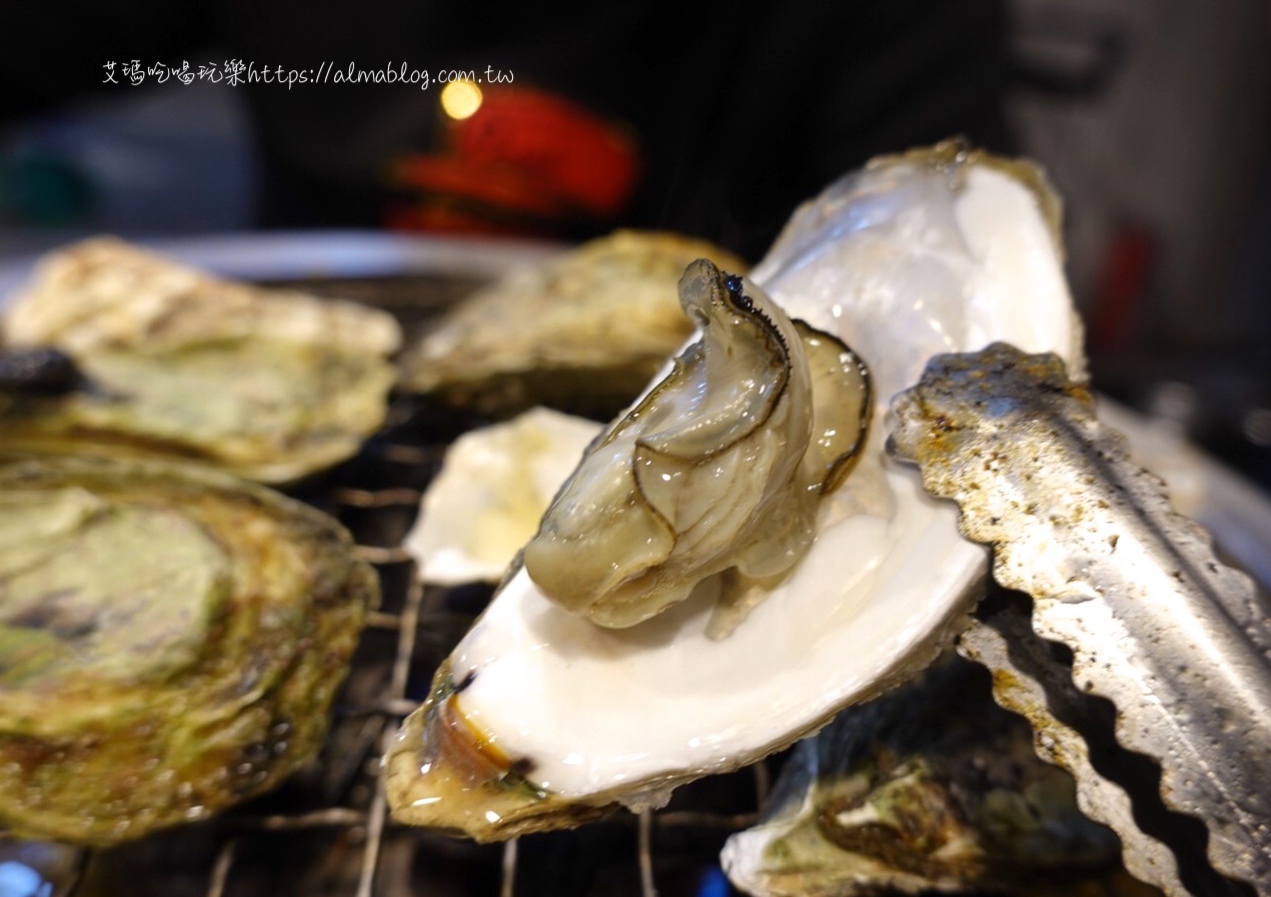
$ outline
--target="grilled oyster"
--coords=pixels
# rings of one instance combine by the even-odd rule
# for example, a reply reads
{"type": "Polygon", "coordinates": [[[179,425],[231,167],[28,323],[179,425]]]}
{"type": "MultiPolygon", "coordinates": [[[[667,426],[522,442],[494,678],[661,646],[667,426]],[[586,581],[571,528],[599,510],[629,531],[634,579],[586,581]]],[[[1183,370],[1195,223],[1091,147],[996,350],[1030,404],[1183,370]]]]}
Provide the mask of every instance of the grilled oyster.
{"type": "Polygon", "coordinates": [[[329,706],[356,643],[364,609],[379,588],[373,570],[353,558],[349,535],[326,515],[265,489],[203,467],[65,457],[15,461],[6,450],[0,469],[0,794],[0,824],[21,835],[101,845],[142,836],[154,829],[194,820],[273,787],[314,755],[325,731],[329,706]]]}
{"type": "Polygon", "coordinates": [[[387,313],[344,302],[322,300],[296,292],[271,291],[216,279],[115,240],[104,238],[83,242],[45,258],[30,286],[17,296],[3,319],[3,343],[11,348],[54,347],[71,356],[91,387],[60,396],[30,395],[0,410],[0,430],[11,444],[20,439],[33,446],[71,439],[84,448],[108,443],[114,451],[175,454],[205,461],[250,478],[268,482],[288,482],[354,455],[364,438],[382,425],[395,372],[386,356],[397,349],[401,337],[396,322],[387,313]]]}
{"type": "Polygon", "coordinates": [[[692,326],[678,306],[676,285],[686,265],[700,257],[709,257],[728,270],[742,273],[748,266],[711,243],[668,233],[620,231],[587,243],[546,265],[515,271],[465,300],[422,337],[403,359],[403,385],[419,392],[440,394],[455,404],[472,405],[486,413],[505,413],[541,403],[580,413],[612,414],[631,401],[691,334],[692,326]]]}
{"type": "MultiPolygon", "coordinates": [[[[816,729],[843,706],[869,698],[929,662],[942,638],[957,624],[985,571],[985,551],[960,539],[954,511],[927,498],[916,476],[886,459],[881,403],[856,467],[816,511],[815,536],[807,553],[727,639],[710,639],[710,594],[697,594],[642,624],[623,630],[602,629],[551,602],[523,568],[515,572],[439,673],[427,703],[407,720],[386,759],[390,801],[398,818],[490,839],[574,823],[620,803],[635,807],[657,805],[680,781],[739,767],[816,729]]],[[[799,210],[753,278],[789,314],[843,339],[864,357],[881,401],[916,380],[929,356],[950,346],[980,345],[997,339],[1059,354],[1080,368],[1080,334],[1061,269],[1053,196],[1036,169],[948,146],[878,160],[799,210]]]]}
{"type": "Polygon", "coordinates": [[[729,838],[720,859],[732,882],[747,893],[767,897],[849,897],[886,890],[908,893],[994,890],[1018,895],[1068,893],[1085,879],[1102,877],[1119,869],[1120,843],[1112,831],[1085,818],[1078,810],[1071,776],[1035,756],[1029,723],[993,704],[987,670],[953,657],[876,701],[844,711],[814,738],[800,744],[783,769],[765,818],[758,826],[729,838]]]}

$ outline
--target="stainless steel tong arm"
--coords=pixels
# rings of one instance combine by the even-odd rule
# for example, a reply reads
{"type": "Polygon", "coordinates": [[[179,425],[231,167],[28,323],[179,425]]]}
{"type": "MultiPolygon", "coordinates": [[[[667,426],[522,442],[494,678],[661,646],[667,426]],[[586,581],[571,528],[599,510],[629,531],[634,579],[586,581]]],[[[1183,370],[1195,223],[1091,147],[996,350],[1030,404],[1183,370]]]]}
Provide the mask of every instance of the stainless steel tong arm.
{"type": "MultiPolygon", "coordinates": [[[[919,464],[927,492],[959,502],[963,535],[994,547],[994,577],[1001,585],[1033,595],[1033,629],[1039,637],[1066,644],[1073,653],[1072,678],[1078,690],[1110,699],[1116,707],[1116,738],[1126,749],[1149,756],[1160,765],[1161,796],[1168,808],[1203,819],[1209,831],[1208,859],[1216,870],[1271,896],[1271,630],[1267,613],[1249,577],[1219,562],[1203,529],[1172,511],[1161,480],[1130,463],[1122,437],[1098,423],[1091,393],[1069,381],[1061,361],[1053,355],[1029,356],[1001,343],[979,352],[934,357],[918,385],[896,398],[890,450],[897,458],[919,464]]],[[[1154,883],[1173,893],[1181,888],[1167,876],[1154,883]]],[[[1135,850],[1136,837],[1121,831],[1128,855],[1135,850]]],[[[1111,823],[1109,808],[1096,806],[1092,815],[1111,823]]],[[[1126,856],[1131,872],[1138,858],[1126,856]]]]}

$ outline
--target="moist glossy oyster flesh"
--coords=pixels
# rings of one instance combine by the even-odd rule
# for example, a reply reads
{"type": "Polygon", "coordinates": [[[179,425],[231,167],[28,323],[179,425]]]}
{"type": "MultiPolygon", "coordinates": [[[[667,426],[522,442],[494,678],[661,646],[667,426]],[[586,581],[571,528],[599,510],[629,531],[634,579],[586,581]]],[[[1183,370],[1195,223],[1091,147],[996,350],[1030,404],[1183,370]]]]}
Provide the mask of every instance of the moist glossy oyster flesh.
{"type": "Polygon", "coordinates": [[[620,231],[589,242],[545,265],[516,271],[466,299],[408,350],[403,361],[403,384],[414,391],[439,394],[455,404],[471,405],[486,413],[505,413],[543,404],[579,413],[612,414],[632,401],[693,331],[678,304],[676,284],[688,263],[705,256],[729,271],[743,273],[748,266],[720,248],[702,240],[661,232],[620,231]]]}
{"type": "Polygon", "coordinates": [[[959,537],[954,509],[927,498],[914,472],[890,461],[883,450],[886,399],[916,381],[931,354],[1001,340],[1035,351],[1054,351],[1080,369],[1080,335],[1061,269],[1053,196],[1036,170],[950,145],[875,161],[799,209],[753,279],[786,313],[840,338],[866,361],[879,402],[865,447],[841,486],[821,499],[809,550],[726,639],[711,638],[713,593],[705,588],[644,623],[622,630],[604,629],[552,602],[522,567],[514,572],[440,671],[426,705],[408,719],[386,757],[390,800],[399,819],[490,839],[569,824],[620,804],[636,807],[660,804],[681,781],[742,766],[817,729],[845,705],[869,699],[928,663],[969,606],[985,573],[986,552],[959,537]]]}
{"type": "MultiPolygon", "coordinates": [[[[600,625],[620,628],[635,625],[682,601],[717,573],[728,573],[717,586],[723,605],[738,614],[790,571],[811,545],[820,498],[841,483],[863,444],[872,409],[868,376],[858,358],[838,340],[792,321],[761,292],[703,259],[690,264],[680,283],[682,304],[704,334],[675,359],[672,371],[590,449],[554,501],[522,556],[527,573],[548,598],[600,625]]],[[[730,630],[738,620],[718,620],[717,630],[730,630]]]]}
{"type": "Polygon", "coordinates": [[[6,452],[0,464],[0,794],[0,824],[18,835],[102,845],[141,836],[155,829],[201,818],[273,787],[314,755],[326,729],[329,706],[358,638],[362,614],[379,589],[373,570],[353,558],[350,536],[333,520],[304,504],[207,468],[156,462],[128,463],[70,457],[15,460],[6,452]]]}
{"type": "Polygon", "coordinates": [[[1035,756],[1029,723],[993,704],[987,670],[952,656],[914,681],[870,703],[844,711],[814,738],[801,743],[784,767],[763,822],[728,839],[720,860],[735,886],[758,897],[850,897],[886,891],[904,893],[990,891],[1023,895],[1062,894],[1119,870],[1120,843],[1112,831],[1085,818],[1077,808],[1072,777],[1035,756]]]}
{"type": "Polygon", "coordinates": [[[389,314],[346,302],[325,300],[295,292],[266,290],[217,279],[105,237],[81,243],[46,257],[28,288],[16,297],[4,316],[1,342],[6,348],[55,347],[71,357],[85,379],[84,387],[59,396],[28,394],[0,409],[0,431],[8,442],[24,441],[33,446],[70,439],[85,449],[109,444],[112,451],[189,456],[267,483],[292,481],[353,455],[366,437],[382,425],[396,372],[387,358],[400,344],[399,327],[389,314]]]}

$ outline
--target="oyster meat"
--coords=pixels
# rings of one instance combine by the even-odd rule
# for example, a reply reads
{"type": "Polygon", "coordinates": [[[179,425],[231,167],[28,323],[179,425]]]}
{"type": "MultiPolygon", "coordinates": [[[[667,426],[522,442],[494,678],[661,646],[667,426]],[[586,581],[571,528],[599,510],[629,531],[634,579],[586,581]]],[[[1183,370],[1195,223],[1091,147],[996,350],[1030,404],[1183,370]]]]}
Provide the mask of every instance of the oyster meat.
{"type": "MultiPolygon", "coordinates": [[[[811,542],[819,500],[841,483],[863,444],[872,407],[868,376],[858,358],[838,340],[790,320],[766,296],[702,258],[689,266],[680,284],[682,303],[704,334],[676,359],[672,371],[590,448],[545,515],[541,527],[524,551],[525,571],[548,598],[602,626],[620,628],[635,625],[684,600],[716,573],[728,573],[719,584],[723,606],[741,611],[798,562],[811,542]]],[[[734,621],[719,622],[714,631],[731,629],[734,621]]]]}
{"type": "MultiPolygon", "coordinates": [[[[914,472],[890,461],[883,449],[886,399],[916,381],[931,354],[1003,340],[1033,351],[1052,351],[1081,368],[1080,331],[1062,275],[1055,200],[1037,169],[948,145],[877,160],[800,208],[752,279],[788,316],[841,339],[866,361],[878,399],[865,443],[839,488],[820,496],[807,549],[788,571],[762,586],[762,600],[748,599],[749,616],[724,639],[711,623],[722,577],[708,577],[689,597],[636,626],[610,630],[562,607],[521,567],[511,574],[484,614],[439,671],[427,703],[407,720],[386,758],[389,799],[398,819],[490,839],[570,824],[621,803],[635,808],[660,804],[681,781],[742,766],[817,729],[843,707],[872,697],[929,662],[967,608],[986,569],[986,552],[959,537],[955,510],[927,498],[914,472]]],[[[616,543],[612,564],[623,565],[638,546],[616,543]]],[[[738,379],[767,384],[770,373],[756,368],[738,379]]]]}
{"type": "Polygon", "coordinates": [[[578,413],[602,413],[607,417],[630,402],[691,333],[693,327],[678,306],[676,285],[687,263],[704,256],[733,272],[744,272],[745,264],[711,243],[675,234],[627,230],[589,242],[544,265],[516,270],[469,297],[430,329],[403,359],[403,385],[421,393],[437,393],[455,404],[471,405],[486,413],[506,413],[542,403],[578,413]]]}
{"type": "Polygon", "coordinates": [[[84,450],[108,444],[115,453],[183,455],[268,483],[294,480],[350,457],[383,422],[396,371],[387,357],[398,348],[401,332],[389,314],[348,302],[324,300],[297,292],[267,290],[217,279],[111,238],[98,238],[55,252],[42,261],[29,287],[15,297],[3,317],[0,344],[10,349],[55,348],[70,356],[86,380],[86,387],[58,396],[28,394],[0,410],[0,432],[10,444],[20,440],[32,446],[71,440],[84,450]]]}
{"type": "Polygon", "coordinates": [[[0,458],[0,794],[0,824],[19,835],[88,844],[110,844],[189,820],[197,820],[273,787],[315,755],[325,733],[330,703],[358,639],[364,609],[378,593],[375,571],[353,557],[350,536],[327,515],[266,489],[202,466],[70,457],[17,460],[6,450],[0,458]]]}

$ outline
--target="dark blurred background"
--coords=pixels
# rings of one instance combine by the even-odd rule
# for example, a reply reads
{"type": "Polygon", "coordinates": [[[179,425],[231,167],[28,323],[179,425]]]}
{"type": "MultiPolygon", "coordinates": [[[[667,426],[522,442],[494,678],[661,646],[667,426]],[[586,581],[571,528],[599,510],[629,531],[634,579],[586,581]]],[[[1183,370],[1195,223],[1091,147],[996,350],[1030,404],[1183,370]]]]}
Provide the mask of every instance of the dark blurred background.
{"type": "Polygon", "coordinates": [[[151,238],[274,229],[344,228],[579,239],[622,225],[673,228],[709,237],[755,260],[797,203],[870,156],[959,133],[996,150],[1029,154],[1045,164],[1066,200],[1069,274],[1089,331],[1094,374],[1099,387],[1159,415],[1246,472],[1271,486],[1271,32],[1271,6],[1259,0],[893,0],[772,4],[745,13],[732,4],[685,0],[618,7],[599,3],[468,5],[372,0],[360,4],[126,1],[114,4],[9,2],[0,13],[0,259],[18,257],[87,232],[151,238]],[[483,83],[481,108],[466,119],[462,91],[447,91],[435,75],[444,69],[508,75],[511,83],[483,83]],[[350,69],[430,74],[430,84],[333,83],[350,69]],[[323,84],[282,83],[295,72],[323,84]]]}

